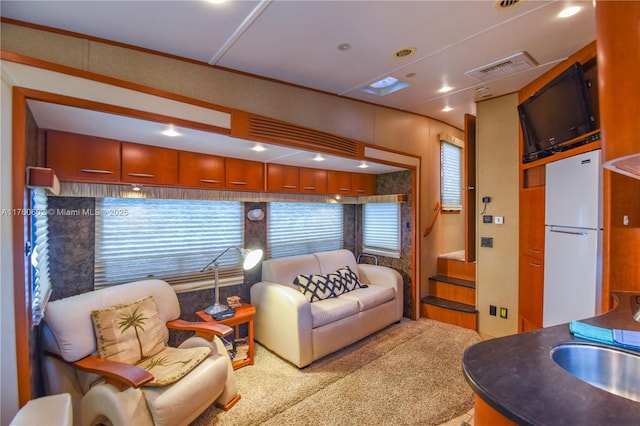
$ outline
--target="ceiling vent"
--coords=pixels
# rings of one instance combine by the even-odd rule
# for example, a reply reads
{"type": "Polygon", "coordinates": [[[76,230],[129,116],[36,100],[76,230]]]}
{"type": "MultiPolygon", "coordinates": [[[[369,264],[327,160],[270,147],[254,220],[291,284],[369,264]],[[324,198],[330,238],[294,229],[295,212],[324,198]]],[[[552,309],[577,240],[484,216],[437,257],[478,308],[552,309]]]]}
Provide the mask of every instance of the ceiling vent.
{"type": "Polygon", "coordinates": [[[520,0],[496,0],[494,4],[494,8],[498,10],[504,10],[512,7],[517,6],[523,1],[520,0]]]}
{"type": "Polygon", "coordinates": [[[465,74],[478,80],[484,82],[498,79],[535,67],[538,63],[525,52],[519,52],[513,55],[467,71],[465,74]]]}

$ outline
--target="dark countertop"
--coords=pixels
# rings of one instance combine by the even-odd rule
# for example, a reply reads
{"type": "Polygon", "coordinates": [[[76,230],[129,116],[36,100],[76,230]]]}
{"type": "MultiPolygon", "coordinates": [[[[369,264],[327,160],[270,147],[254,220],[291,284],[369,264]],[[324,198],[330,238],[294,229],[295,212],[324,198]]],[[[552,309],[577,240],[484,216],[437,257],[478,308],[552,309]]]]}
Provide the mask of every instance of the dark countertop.
{"type": "MultiPolygon", "coordinates": [[[[604,391],[578,379],[557,365],[551,358],[550,349],[564,342],[588,342],[570,335],[568,323],[529,332],[483,341],[467,349],[463,357],[463,371],[468,382],[473,389],[486,403],[506,417],[520,425],[604,425],[640,425],[640,403],[604,391]]],[[[618,303],[613,310],[599,316],[588,319],[583,322],[607,328],[627,329],[640,331],[640,324],[632,319],[631,299],[640,293],[617,292],[613,294],[618,303]]]]}

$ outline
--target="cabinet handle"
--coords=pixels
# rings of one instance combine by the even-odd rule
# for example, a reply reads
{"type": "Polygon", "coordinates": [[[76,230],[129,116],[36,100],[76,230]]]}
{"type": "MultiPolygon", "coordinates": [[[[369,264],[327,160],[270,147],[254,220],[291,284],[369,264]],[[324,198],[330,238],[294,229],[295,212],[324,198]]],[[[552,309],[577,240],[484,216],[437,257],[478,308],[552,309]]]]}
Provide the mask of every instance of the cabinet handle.
{"type": "Polygon", "coordinates": [[[538,267],[538,268],[542,266],[539,264],[534,263],[530,262],[529,265],[533,267],[538,267]]]}
{"type": "Polygon", "coordinates": [[[535,249],[529,249],[529,252],[536,254],[540,254],[541,252],[539,250],[535,249]]]}
{"type": "Polygon", "coordinates": [[[297,189],[297,186],[289,185],[283,185],[282,187],[286,189],[297,189]]]}
{"type": "Polygon", "coordinates": [[[134,177],[151,178],[155,178],[155,175],[151,174],[141,173],[128,173],[128,176],[134,177]]]}
{"type": "Polygon", "coordinates": [[[207,183],[220,183],[220,181],[219,180],[207,179],[200,179],[200,182],[207,183]]]}
{"type": "Polygon", "coordinates": [[[356,189],[356,192],[360,193],[364,193],[366,191],[363,189],[356,189]]]}
{"type": "Polygon", "coordinates": [[[229,184],[238,185],[247,185],[247,182],[237,181],[233,181],[228,183],[231,183],[229,184]]]}
{"type": "Polygon", "coordinates": [[[339,191],[351,191],[351,189],[349,188],[339,188],[339,191]]]}
{"type": "Polygon", "coordinates": [[[303,188],[303,189],[308,190],[314,190],[317,188],[314,186],[306,186],[304,187],[303,188]]]}
{"type": "Polygon", "coordinates": [[[112,171],[96,169],[82,169],[79,171],[87,173],[104,174],[113,174],[113,172],[112,171]]]}

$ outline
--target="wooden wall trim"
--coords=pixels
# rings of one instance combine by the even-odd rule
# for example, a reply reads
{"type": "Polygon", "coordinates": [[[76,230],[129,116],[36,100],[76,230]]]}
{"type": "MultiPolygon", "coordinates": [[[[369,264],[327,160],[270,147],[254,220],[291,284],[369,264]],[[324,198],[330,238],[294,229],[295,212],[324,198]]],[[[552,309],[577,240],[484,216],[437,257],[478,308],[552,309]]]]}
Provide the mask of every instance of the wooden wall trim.
{"type": "MultiPolygon", "coordinates": [[[[29,334],[31,326],[30,289],[27,288],[27,262],[24,244],[27,233],[25,227],[25,215],[13,214],[12,219],[13,247],[14,305],[16,344],[16,361],[18,384],[18,401],[21,408],[31,397],[31,390],[29,344],[29,334]]],[[[25,207],[26,169],[26,98],[23,91],[18,88],[14,88],[12,102],[12,209],[19,211],[25,207]]]]}

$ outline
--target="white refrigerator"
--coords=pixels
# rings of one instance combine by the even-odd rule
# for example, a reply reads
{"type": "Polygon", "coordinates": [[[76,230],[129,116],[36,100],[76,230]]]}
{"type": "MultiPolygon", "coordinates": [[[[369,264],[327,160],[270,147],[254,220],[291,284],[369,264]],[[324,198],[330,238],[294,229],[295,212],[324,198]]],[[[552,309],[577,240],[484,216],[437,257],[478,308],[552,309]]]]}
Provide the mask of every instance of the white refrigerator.
{"type": "Polygon", "coordinates": [[[545,201],[545,233],[543,326],[546,327],[591,317],[601,312],[602,226],[602,170],[599,150],[595,150],[546,164],[545,201]]]}

